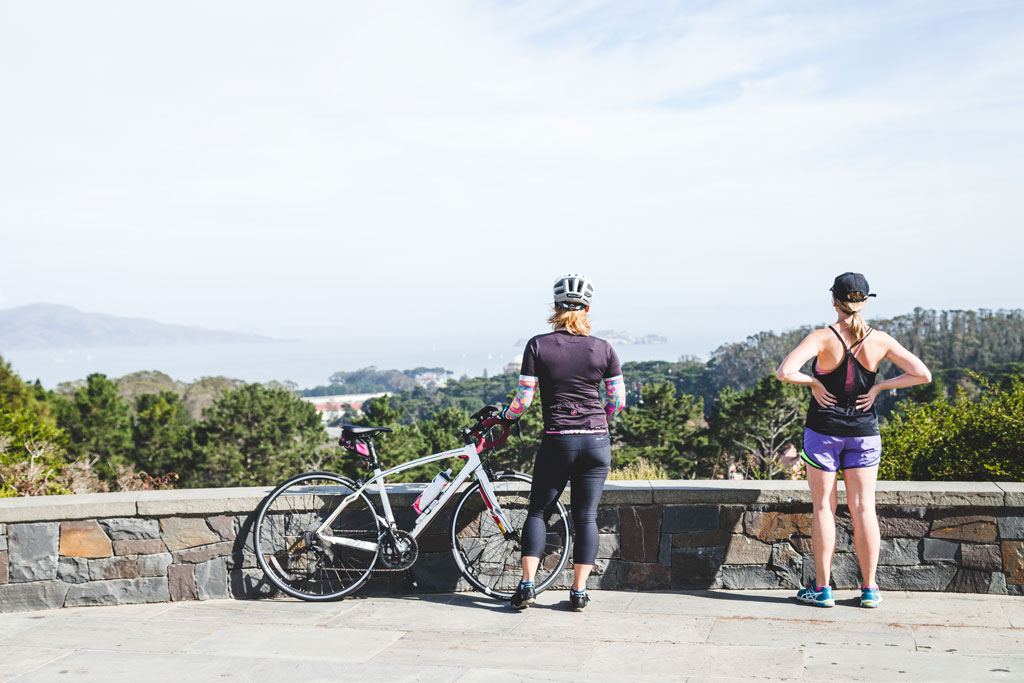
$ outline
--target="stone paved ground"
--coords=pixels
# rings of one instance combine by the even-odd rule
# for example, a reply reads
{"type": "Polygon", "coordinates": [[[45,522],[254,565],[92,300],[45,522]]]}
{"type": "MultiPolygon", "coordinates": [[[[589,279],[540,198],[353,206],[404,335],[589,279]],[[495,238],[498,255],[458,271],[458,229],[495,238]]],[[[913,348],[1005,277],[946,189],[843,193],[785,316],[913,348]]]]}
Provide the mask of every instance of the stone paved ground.
{"type": "Polygon", "coordinates": [[[788,591],[704,591],[655,593],[595,592],[593,605],[583,614],[567,612],[564,593],[543,593],[536,608],[514,613],[501,603],[471,594],[357,598],[325,605],[290,601],[214,601],[68,609],[0,615],[0,681],[199,681],[203,680],[386,681],[667,681],[788,680],[947,681],[1024,680],[1024,598],[923,593],[889,593],[881,610],[856,608],[852,591],[839,591],[840,607],[821,610],[796,604],[788,591]]]}

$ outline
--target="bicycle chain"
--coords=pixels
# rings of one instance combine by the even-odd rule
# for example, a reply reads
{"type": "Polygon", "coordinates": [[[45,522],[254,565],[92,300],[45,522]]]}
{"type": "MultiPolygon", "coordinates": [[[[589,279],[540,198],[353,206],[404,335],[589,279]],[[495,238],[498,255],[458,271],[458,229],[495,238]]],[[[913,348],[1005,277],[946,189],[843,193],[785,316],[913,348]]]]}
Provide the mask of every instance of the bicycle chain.
{"type": "MultiPolygon", "coordinates": [[[[418,558],[419,551],[418,544],[414,540],[415,545],[414,546],[415,553],[407,568],[403,568],[395,569],[376,566],[371,570],[372,572],[387,573],[394,573],[408,571],[415,563],[418,558]]],[[[366,530],[342,530],[332,529],[332,534],[338,535],[346,533],[365,533],[366,530]]]]}

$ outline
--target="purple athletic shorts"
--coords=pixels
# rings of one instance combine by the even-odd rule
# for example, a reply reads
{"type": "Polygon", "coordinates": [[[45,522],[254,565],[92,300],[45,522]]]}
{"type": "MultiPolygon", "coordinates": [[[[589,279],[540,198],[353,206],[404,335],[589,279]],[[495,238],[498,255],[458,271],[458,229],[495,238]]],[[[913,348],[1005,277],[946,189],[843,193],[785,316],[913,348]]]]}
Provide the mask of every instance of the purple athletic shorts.
{"type": "Polygon", "coordinates": [[[841,469],[862,468],[878,466],[881,455],[881,435],[843,437],[822,435],[810,429],[805,429],[803,439],[803,451],[800,456],[809,465],[825,471],[834,472],[841,469]]]}

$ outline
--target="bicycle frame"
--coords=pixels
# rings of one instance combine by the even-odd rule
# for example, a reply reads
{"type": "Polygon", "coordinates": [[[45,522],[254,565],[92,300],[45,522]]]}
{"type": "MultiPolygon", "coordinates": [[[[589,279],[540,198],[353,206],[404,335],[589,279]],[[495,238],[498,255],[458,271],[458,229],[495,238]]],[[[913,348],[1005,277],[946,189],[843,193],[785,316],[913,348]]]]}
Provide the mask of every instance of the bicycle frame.
{"type": "Polygon", "coordinates": [[[470,443],[462,448],[425,456],[382,471],[378,465],[373,471],[373,477],[361,483],[355,491],[344,499],[334,511],[316,530],[315,535],[326,543],[347,546],[375,553],[378,546],[369,542],[329,535],[329,527],[349,503],[356,499],[372,485],[376,484],[376,489],[380,497],[384,516],[378,515],[378,520],[391,530],[396,530],[397,526],[384,481],[389,476],[422,465],[454,457],[466,460],[466,464],[450,483],[417,519],[410,533],[413,538],[418,537],[465,482],[474,474],[479,483],[484,502],[499,529],[507,535],[515,530],[499,505],[475,444],[470,443]]]}

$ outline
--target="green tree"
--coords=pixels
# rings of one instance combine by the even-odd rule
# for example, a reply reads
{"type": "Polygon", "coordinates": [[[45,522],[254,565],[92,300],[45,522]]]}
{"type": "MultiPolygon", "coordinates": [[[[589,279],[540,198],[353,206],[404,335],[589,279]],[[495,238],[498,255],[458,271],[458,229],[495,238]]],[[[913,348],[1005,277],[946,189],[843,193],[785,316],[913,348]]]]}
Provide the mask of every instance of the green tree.
{"type": "Polygon", "coordinates": [[[129,404],[119,395],[117,385],[102,374],[95,373],[88,376],[84,385],[78,388],[70,399],[62,397],[56,401],[58,426],[67,432],[69,438],[68,451],[73,458],[87,457],[91,460],[96,471],[102,478],[110,480],[116,478],[118,465],[126,465],[130,462],[133,448],[131,410],[129,404]]]}
{"type": "Polygon", "coordinates": [[[677,395],[673,384],[661,383],[643,388],[642,403],[627,408],[613,424],[613,469],[636,465],[643,460],[660,465],[674,477],[682,478],[693,477],[700,453],[706,448],[706,438],[703,433],[703,400],[688,394],[677,395]]]}
{"type": "Polygon", "coordinates": [[[881,429],[884,452],[879,472],[881,479],[999,481],[1024,481],[1024,378],[1012,377],[1007,388],[994,385],[976,374],[975,379],[981,387],[981,394],[974,396],[962,388],[953,399],[940,398],[929,403],[906,403],[881,429]]]}
{"type": "Polygon", "coordinates": [[[719,395],[714,413],[709,421],[710,433],[721,449],[719,456],[711,464],[711,476],[725,475],[730,464],[735,466],[746,478],[761,479],[778,478],[786,473],[779,459],[791,447],[800,448],[804,420],[811,394],[806,388],[780,382],[772,375],[761,378],[750,390],[738,391],[726,386],[719,395]]]}
{"type": "Polygon", "coordinates": [[[195,427],[197,467],[184,484],[196,487],[269,485],[321,463],[328,437],[313,406],[281,388],[271,388],[258,384],[249,384],[226,392],[204,413],[205,420],[195,427]]]}
{"type": "Polygon", "coordinates": [[[139,395],[135,402],[135,416],[133,424],[133,458],[135,466],[153,476],[161,476],[174,472],[180,476],[189,474],[195,465],[193,454],[193,423],[180,396],[175,391],[164,391],[139,395]]]}

